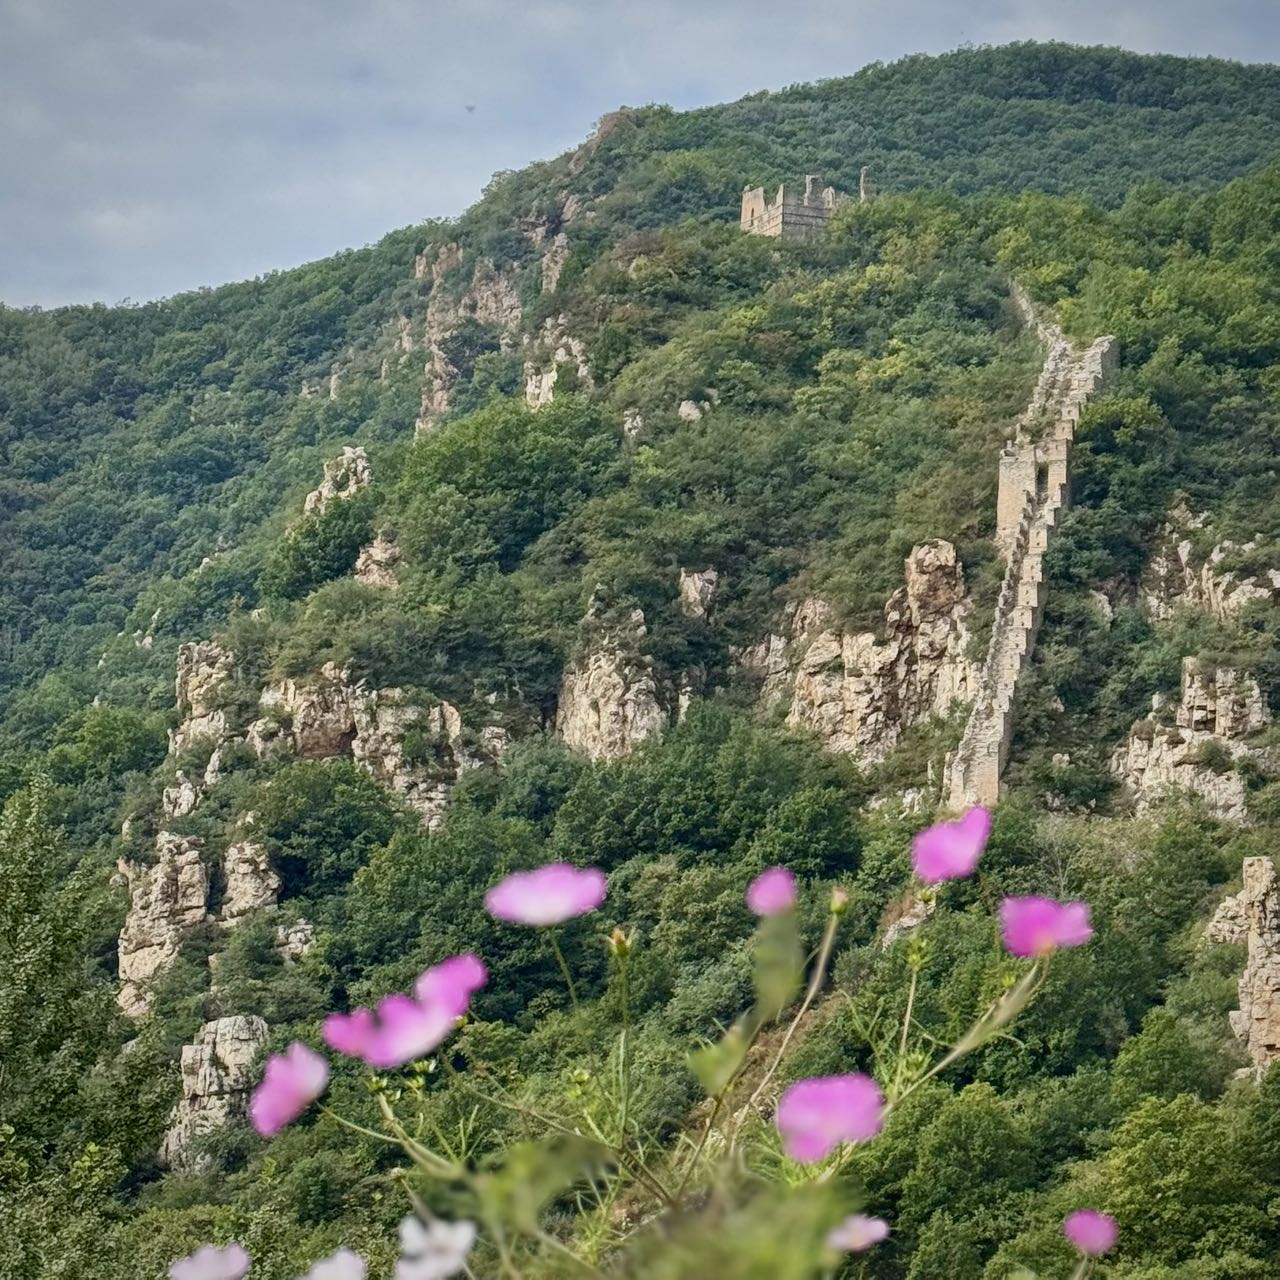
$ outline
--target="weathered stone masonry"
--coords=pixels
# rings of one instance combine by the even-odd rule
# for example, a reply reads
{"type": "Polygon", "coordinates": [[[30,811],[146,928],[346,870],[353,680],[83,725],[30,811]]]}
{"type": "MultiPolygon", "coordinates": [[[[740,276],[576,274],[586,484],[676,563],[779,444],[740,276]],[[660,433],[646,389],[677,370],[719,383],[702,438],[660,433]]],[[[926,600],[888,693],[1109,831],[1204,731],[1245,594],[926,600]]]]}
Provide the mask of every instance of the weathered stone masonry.
{"type": "Polygon", "coordinates": [[[821,235],[834,212],[849,198],[828,185],[824,188],[821,176],[807,175],[803,195],[798,195],[784,185],[780,186],[773,201],[768,200],[763,187],[743,189],[740,225],[744,232],[771,237],[798,240],[815,239],[821,235]]]}
{"type": "Polygon", "coordinates": [[[1012,708],[1018,678],[1029,661],[1041,621],[1047,593],[1043,563],[1050,538],[1070,500],[1070,457],[1075,429],[1085,404],[1115,367],[1118,351],[1114,337],[1100,337],[1083,351],[1073,346],[1054,323],[1042,318],[1028,296],[1015,285],[1014,301],[1027,323],[1035,328],[1048,350],[1032,398],[1000,456],[997,507],[997,541],[1007,561],[985,662],[979,676],[977,693],[959,745],[948,760],[943,794],[951,808],[995,804],[1012,737],[1012,708]]]}

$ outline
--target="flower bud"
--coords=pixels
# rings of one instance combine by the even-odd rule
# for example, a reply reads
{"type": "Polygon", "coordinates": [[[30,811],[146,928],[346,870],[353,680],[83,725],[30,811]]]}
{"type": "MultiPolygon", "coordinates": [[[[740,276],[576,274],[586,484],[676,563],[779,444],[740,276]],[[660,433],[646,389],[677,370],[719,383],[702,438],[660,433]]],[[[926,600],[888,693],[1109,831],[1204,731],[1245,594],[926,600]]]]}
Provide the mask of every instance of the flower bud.
{"type": "Polygon", "coordinates": [[[606,943],[611,955],[617,958],[626,957],[632,949],[632,938],[619,927],[615,927],[607,938],[606,943]]]}
{"type": "Polygon", "coordinates": [[[850,895],[844,888],[837,886],[831,890],[830,910],[832,915],[838,917],[846,913],[850,899],[850,895]]]}

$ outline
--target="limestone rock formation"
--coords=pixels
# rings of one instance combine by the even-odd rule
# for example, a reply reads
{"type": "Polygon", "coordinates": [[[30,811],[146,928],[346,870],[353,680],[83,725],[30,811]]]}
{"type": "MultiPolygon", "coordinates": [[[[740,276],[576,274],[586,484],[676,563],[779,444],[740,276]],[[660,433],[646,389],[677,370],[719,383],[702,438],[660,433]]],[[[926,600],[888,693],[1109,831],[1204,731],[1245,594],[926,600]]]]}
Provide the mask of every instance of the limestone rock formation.
{"type": "Polygon", "coordinates": [[[412,809],[418,812],[429,831],[440,827],[452,788],[461,774],[473,768],[495,764],[509,743],[506,732],[494,725],[483,729],[474,742],[468,742],[458,710],[446,701],[426,708],[411,702],[402,690],[394,688],[372,690],[356,687],[352,701],[356,733],[352,741],[352,757],[380,781],[403,796],[412,809]],[[412,730],[418,751],[411,753],[406,744],[412,730]],[[430,754],[421,754],[426,744],[430,754]]]}
{"type": "Polygon", "coordinates": [[[719,574],[713,567],[698,572],[680,568],[678,586],[681,611],[688,617],[696,619],[705,619],[713,603],[718,583],[719,574]]]}
{"type": "Polygon", "coordinates": [[[329,662],[314,681],[302,682],[287,679],[263,691],[259,708],[267,713],[249,727],[247,742],[260,758],[287,754],[306,759],[325,759],[348,754],[382,783],[402,794],[430,830],[440,825],[454,782],[466,770],[496,763],[508,743],[505,730],[488,725],[473,736],[464,730],[458,710],[444,701],[424,708],[399,688],[375,689],[362,682],[353,682],[346,671],[329,662]],[[414,750],[407,745],[410,735],[416,740],[414,750]],[[428,755],[419,754],[429,744],[428,755]]]}
{"type": "Polygon", "coordinates": [[[226,713],[220,703],[221,688],[234,673],[235,665],[233,654],[214,640],[181,644],[178,652],[175,687],[178,709],[186,713],[179,726],[169,731],[169,752],[177,755],[203,739],[217,744],[227,737],[229,729],[226,713]]]}
{"type": "Polygon", "coordinates": [[[119,990],[117,999],[126,1015],[135,1019],[144,1015],[150,1004],[150,989],[156,977],[173,963],[185,932],[205,920],[209,886],[208,875],[201,858],[202,841],[162,832],[156,837],[157,861],[153,867],[122,860],[117,865],[128,886],[131,902],[118,943],[119,990]]]}
{"type": "Polygon", "coordinates": [[[162,795],[162,814],[167,817],[184,817],[194,812],[199,803],[200,791],[182,770],[178,770],[173,786],[164,788],[162,795]]]}
{"type": "Polygon", "coordinates": [[[375,539],[359,552],[354,569],[355,578],[366,585],[394,590],[397,586],[394,568],[401,558],[400,547],[385,532],[379,532],[375,539]]]}
{"type": "Polygon", "coordinates": [[[936,908],[936,900],[932,894],[921,898],[913,888],[888,905],[882,919],[880,943],[881,950],[887,950],[898,940],[913,931],[932,916],[936,908]]]}
{"type": "Polygon", "coordinates": [[[463,252],[458,244],[446,244],[438,249],[433,257],[424,252],[415,261],[415,277],[431,276],[432,286],[427,308],[424,337],[428,357],[424,371],[420,414],[416,427],[418,434],[430,430],[448,410],[450,395],[460,374],[446,352],[445,341],[468,319],[497,329],[502,350],[512,349],[521,324],[521,307],[517,272],[513,269],[500,269],[484,258],[476,263],[466,291],[455,297],[444,281],[463,264],[463,252]]]}
{"type": "Polygon", "coordinates": [[[1239,982],[1239,1009],[1229,1015],[1233,1031],[1248,1051],[1257,1078],[1280,1057],[1280,887],[1274,862],[1265,856],[1244,859],[1242,891],[1223,902],[1205,934],[1208,942],[1247,943],[1246,968],[1239,982]]]}
{"type": "Polygon", "coordinates": [[[625,409],[623,417],[623,433],[624,443],[633,444],[643,431],[645,425],[643,416],[639,408],[633,406],[625,409]]]}
{"type": "MultiPolygon", "coordinates": [[[[1111,756],[1110,769],[1133,794],[1140,812],[1173,790],[1188,790],[1202,797],[1211,811],[1228,820],[1243,821],[1248,817],[1244,777],[1231,765],[1261,755],[1244,740],[1266,724],[1271,716],[1255,680],[1232,669],[1205,667],[1193,657],[1183,659],[1181,695],[1170,725],[1151,718],[1135,723],[1126,742],[1111,756]]],[[[1153,705],[1153,713],[1160,716],[1166,709],[1158,694],[1153,705]]]]}
{"type": "Polygon", "coordinates": [[[555,724],[566,745],[596,760],[621,758],[646,739],[660,735],[669,719],[658,700],[658,691],[651,660],[644,653],[647,630],[642,610],[634,609],[620,622],[606,623],[599,599],[592,599],[587,622],[596,632],[591,646],[563,675],[555,724]]]}
{"type": "Polygon", "coordinates": [[[304,919],[299,919],[291,923],[277,926],[275,948],[286,966],[294,964],[306,955],[314,943],[315,937],[314,925],[304,919]]]}
{"type": "MultiPolygon", "coordinates": [[[[905,562],[905,584],[886,603],[884,640],[869,632],[853,633],[836,626],[827,603],[815,598],[802,602],[791,618],[787,665],[795,673],[788,723],[815,731],[829,750],[853,754],[867,760],[879,760],[895,745],[902,730],[973,696],[977,672],[966,654],[970,636],[965,622],[970,608],[961,567],[953,544],[939,540],[915,546],[905,562]]],[[[771,637],[764,652],[749,659],[759,670],[778,663],[777,639],[771,637]]]]}
{"type": "Polygon", "coordinates": [[[181,1053],[182,1097],[175,1107],[160,1149],[161,1162],[174,1171],[198,1172],[208,1167],[208,1158],[196,1153],[198,1139],[216,1130],[226,1127],[246,1113],[250,1094],[257,1082],[257,1063],[270,1031],[265,1021],[257,1016],[235,1015],[204,1023],[193,1042],[184,1046],[181,1053]]]}
{"type": "Polygon", "coordinates": [[[531,408],[540,408],[552,401],[562,365],[570,365],[576,373],[579,387],[590,388],[592,382],[585,344],[567,332],[563,315],[546,319],[529,357],[524,361],[525,401],[531,408]]]}
{"type": "Polygon", "coordinates": [[[274,908],[279,894],[280,880],[272,865],[266,848],[246,838],[228,845],[223,858],[223,870],[225,885],[220,917],[225,927],[233,927],[255,911],[274,908]]]}
{"type": "Polygon", "coordinates": [[[365,449],[359,446],[344,446],[340,455],[324,462],[323,478],[319,487],[308,494],[304,502],[304,515],[321,515],[334,501],[349,499],[367,487],[372,482],[372,470],[365,449]]]}
{"type": "Polygon", "coordinates": [[[1242,575],[1222,567],[1232,555],[1256,553],[1260,545],[1257,539],[1239,545],[1229,540],[1220,540],[1202,560],[1197,555],[1191,534],[1207,525],[1207,515],[1193,513],[1183,502],[1173,509],[1141,581],[1141,596],[1152,618],[1166,621],[1182,608],[1198,608],[1220,621],[1233,621],[1249,606],[1257,601],[1274,605],[1280,598],[1280,570],[1271,569],[1258,576],[1242,575]]]}

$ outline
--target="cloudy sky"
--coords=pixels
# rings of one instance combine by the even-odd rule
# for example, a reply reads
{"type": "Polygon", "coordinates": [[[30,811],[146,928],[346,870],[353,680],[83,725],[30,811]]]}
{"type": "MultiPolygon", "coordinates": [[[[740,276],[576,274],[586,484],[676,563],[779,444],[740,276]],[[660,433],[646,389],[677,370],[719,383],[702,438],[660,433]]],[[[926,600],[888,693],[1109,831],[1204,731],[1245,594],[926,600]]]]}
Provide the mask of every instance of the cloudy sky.
{"type": "Polygon", "coordinates": [[[491,173],[557,154],[583,138],[601,114],[623,103],[665,102],[689,108],[761,89],[852,72],[867,62],[973,44],[1042,37],[1271,62],[1280,55],[1280,9],[1275,0],[194,0],[0,0],[0,300],[12,305],[151,298],[307,261],[429,216],[457,214],[475,200],[491,173]]]}

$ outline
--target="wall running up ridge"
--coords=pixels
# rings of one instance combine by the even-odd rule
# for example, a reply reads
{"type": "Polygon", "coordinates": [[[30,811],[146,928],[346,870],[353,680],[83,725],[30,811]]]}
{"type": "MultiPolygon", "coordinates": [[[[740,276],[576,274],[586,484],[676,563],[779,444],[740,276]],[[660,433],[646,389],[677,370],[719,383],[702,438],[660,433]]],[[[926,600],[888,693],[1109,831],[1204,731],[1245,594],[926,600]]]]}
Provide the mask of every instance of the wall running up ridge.
{"type": "Polygon", "coordinates": [[[1031,658],[1047,595],[1043,558],[1059,519],[1070,503],[1070,459],[1075,430],[1084,406],[1116,365],[1118,350],[1114,337],[1100,337],[1084,350],[1073,346],[1055,323],[1041,315],[1025,291],[1014,285],[1013,300],[1027,324],[1035,328],[1046,348],[1046,357],[1030,401],[1000,455],[997,509],[997,542],[1007,561],[986,658],[978,680],[977,693],[959,744],[948,759],[943,793],[951,809],[994,804],[999,797],[1000,777],[1007,762],[1013,727],[1012,710],[1018,677],[1031,658]]]}

